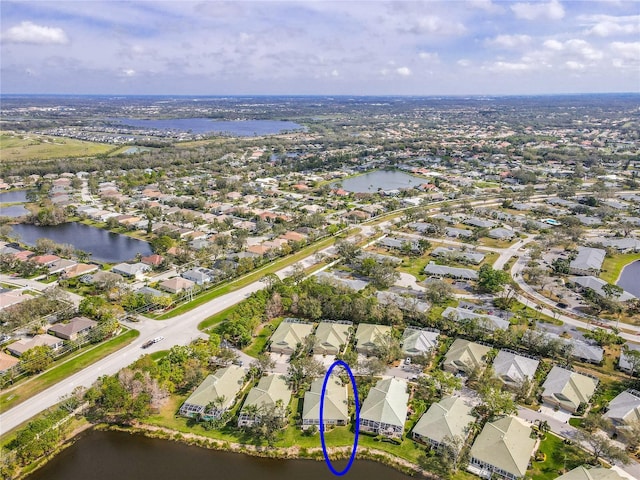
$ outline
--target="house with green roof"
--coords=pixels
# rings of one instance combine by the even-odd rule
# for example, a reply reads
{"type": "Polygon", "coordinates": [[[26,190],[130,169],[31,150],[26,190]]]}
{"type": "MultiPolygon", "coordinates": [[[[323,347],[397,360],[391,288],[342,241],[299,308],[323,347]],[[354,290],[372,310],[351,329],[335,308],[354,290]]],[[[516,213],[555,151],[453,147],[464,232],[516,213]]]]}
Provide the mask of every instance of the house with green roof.
{"type": "Polygon", "coordinates": [[[492,348],[490,347],[466,340],[458,338],[453,342],[443,360],[442,367],[445,370],[455,374],[459,373],[468,374],[477,368],[484,368],[486,365],[486,356],[492,348]]]}
{"type": "Polygon", "coordinates": [[[294,352],[298,344],[301,344],[307,336],[313,332],[313,324],[303,322],[297,319],[287,318],[279,325],[270,338],[270,351],[290,355],[294,352]]]}
{"type": "Polygon", "coordinates": [[[330,355],[336,355],[341,352],[344,347],[348,344],[352,326],[352,322],[340,321],[321,321],[316,330],[313,351],[315,354],[330,355]]]}
{"type": "Polygon", "coordinates": [[[448,440],[458,437],[466,439],[469,429],[469,425],[476,421],[475,417],[471,414],[473,407],[460,397],[446,397],[436,403],[433,403],[416,424],[412,432],[412,436],[415,440],[432,445],[435,449],[448,440]]]}
{"type": "Polygon", "coordinates": [[[288,386],[285,377],[281,375],[268,375],[261,378],[257,385],[250,390],[240,412],[238,422],[238,426],[240,427],[253,425],[260,417],[262,412],[269,411],[275,408],[282,417],[286,416],[286,411],[291,399],[291,391],[288,386]]]}
{"type": "Polygon", "coordinates": [[[233,406],[236,396],[241,390],[245,383],[245,377],[246,371],[238,366],[233,365],[217,370],[215,374],[209,375],[203,381],[182,405],[179,411],[180,415],[193,418],[199,416],[203,419],[207,420],[220,418],[224,412],[233,406]]]}
{"type": "Polygon", "coordinates": [[[589,376],[575,372],[557,366],[553,366],[542,386],[543,390],[542,397],[543,402],[570,412],[575,413],[579,408],[582,403],[587,404],[595,392],[598,384],[598,380],[589,376]]]}
{"type": "Polygon", "coordinates": [[[323,421],[325,427],[331,425],[345,425],[349,422],[347,388],[336,376],[331,376],[328,381],[325,395],[323,400],[321,396],[324,378],[317,379],[311,385],[310,391],[306,392],[304,398],[302,417],[302,428],[307,429],[313,425],[320,426],[320,403],[324,401],[323,421]]]}
{"type": "Polygon", "coordinates": [[[580,466],[556,478],[556,480],[625,480],[626,477],[624,477],[614,470],[602,467],[580,466]]]}
{"type": "Polygon", "coordinates": [[[407,382],[401,379],[393,378],[379,380],[369,392],[360,409],[359,431],[385,436],[391,438],[398,438],[402,437],[407,416],[407,408],[409,397],[407,390],[407,382]]]}
{"type": "Polygon", "coordinates": [[[362,323],[359,324],[355,334],[356,340],[356,350],[360,353],[367,355],[373,354],[379,342],[379,339],[391,333],[392,327],[384,325],[370,324],[362,323]]]}
{"type": "Polygon", "coordinates": [[[511,416],[507,416],[493,422],[487,423],[474,442],[470,452],[469,471],[483,478],[503,478],[509,480],[516,480],[524,477],[528,468],[529,462],[536,445],[536,440],[531,438],[531,428],[521,419],[511,416]]]}

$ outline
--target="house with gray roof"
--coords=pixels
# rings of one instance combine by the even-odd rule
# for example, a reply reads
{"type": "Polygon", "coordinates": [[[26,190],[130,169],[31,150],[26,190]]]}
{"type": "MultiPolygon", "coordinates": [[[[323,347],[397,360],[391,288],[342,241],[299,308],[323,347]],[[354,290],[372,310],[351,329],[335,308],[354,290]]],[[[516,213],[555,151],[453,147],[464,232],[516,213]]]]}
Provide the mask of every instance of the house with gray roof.
{"type": "Polygon", "coordinates": [[[443,257],[452,259],[456,261],[466,261],[470,263],[477,264],[481,263],[485,259],[485,254],[475,251],[471,251],[461,250],[456,248],[450,247],[444,247],[440,246],[435,248],[431,253],[431,256],[438,257],[443,257]]]}
{"type": "Polygon", "coordinates": [[[470,374],[474,369],[478,368],[483,369],[486,365],[486,356],[492,348],[490,347],[463,339],[457,338],[450,347],[445,356],[442,365],[443,369],[455,374],[459,373],[470,374]]]}
{"type": "Polygon", "coordinates": [[[127,277],[141,279],[145,273],[151,270],[150,266],[140,262],[132,264],[126,263],[121,263],[114,266],[111,270],[111,272],[127,277]]]}
{"type": "Polygon", "coordinates": [[[516,232],[506,228],[501,227],[490,230],[488,233],[488,237],[499,240],[510,240],[516,236],[516,232]]]}
{"type": "Polygon", "coordinates": [[[437,347],[438,343],[439,330],[428,328],[407,327],[404,332],[401,342],[403,356],[428,355],[437,347]]]}
{"type": "MultiPolygon", "coordinates": [[[[623,371],[627,373],[636,375],[639,373],[637,369],[634,372],[634,367],[629,360],[630,356],[626,352],[625,348],[622,348],[621,353],[618,364],[618,368],[623,371]]],[[[624,345],[628,350],[633,351],[640,351],[640,344],[635,344],[628,343],[624,345]]]]}
{"type": "Polygon", "coordinates": [[[378,380],[375,386],[371,388],[361,407],[360,416],[359,431],[385,436],[391,438],[398,438],[402,437],[407,416],[407,409],[409,397],[407,390],[407,383],[404,379],[392,378],[378,380]]]}
{"type": "Polygon", "coordinates": [[[451,319],[457,322],[463,322],[467,320],[475,320],[481,328],[487,331],[494,331],[498,329],[507,330],[510,325],[509,321],[494,315],[476,313],[468,309],[453,307],[447,307],[442,313],[442,317],[451,319]]]}
{"type": "MultiPolygon", "coordinates": [[[[608,297],[603,289],[603,287],[608,283],[601,279],[591,275],[585,276],[573,276],[568,278],[569,282],[579,286],[583,290],[588,289],[592,290],[601,297],[608,297]]],[[[635,295],[623,290],[620,296],[616,297],[618,301],[624,302],[636,298],[635,295]]]]}
{"type": "Polygon", "coordinates": [[[450,267],[442,265],[438,265],[433,262],[429,262],[423,270],[425,274],[438,277],[448,277],[457,279],[472,280],[478,280],[478,273],[474,270],[464,268],[450,267]]]}
{"type": "Polygon", "coordinates": [[[617,395],[609,404],[607,411],[604,415],[604,417],[610,419],[616,428],[624,427],[632,423],[640,422],[640,391],[629,389],[617,395]]]}
{"type": "Polygon", "coordinates": [[[457,228],[451,227],[445,227],[445,235],[451,238],[457,238],[461,237],[468,238],[472,236],[473,236],[473,231],[466,229],[457,228]]]}
{"type": "Polygon", "coordinates": [[[355,291],[359,291],[365,289],[369,284],[369,282],[365,280],[356,278],[351,278],[333,273],[333,272],[322,271],[317,274],[316,277],[319,281],[328,283],[341,285],[355,291]]]}
{"type": "Polygon", "coordinates": [[[468,470],[484,478],[491,478],[495,476],[509,480],[524,478],[537,441],[531,438],[531,428],[521,419],[511,416],[507,416],[492,422],[487,423],[474,442],[470,452],[470,460],[468,470]]]}
{"type": "Polygon", "coordinates": [[[458,437],[466,439],[469,431],[469,425],[476,421],[475,417],[471,414],[473,407],[460,397],[446,397],[436,403],[433,403],[429,408],[421,417],[413,429],[412,434],[413,439],[430,445],[437,448],[448,440],[458,437]]]}
{"type": "Polygon", "coordinates": [[[431,305],[427,302],[423,301],[412,295],[408,296],[401,295],[390,291],[377,291],[376,296],[380,304],[386,305],[391,304],[395,304],[401,311],[416,313],[425,313],[430,309],[431,305]]]}
{"type": "Polygon", "coordinates": [[[598,384],[598,380],[594,378],[556,366],[554,366],[551,370],[542,386],[543,390],[542,399],[544,402],[572,413],[576,412],[582,403],[588,403],[595,391],[598,384]]]}
{"type": "Polygon", "coordinates": [[[640,240],[632,237],[619,238],[609,237],[596,237],[587,240],[590,244],[613,248],[621,253],[640,252],[640,240]]]}
{"type": "Polygon", "coordinates": [[[355,336],[356,340],[356,350],[360,353],[367,355],[374,354],[376,349],[380,342],[379,338],[383,338],[387,335],[390,335],[392,331],[392,327],[383,325],[360,323],[357,328],[355,336]]]}
{"type": "Polygon", "coordinates": [[[209,282],[213,281],[215,276],[215,272],[205,268],[201,267],[196,267],[181,273],[181,277],[191,281],[197,285],[202,285],[209,282]]]}
{"type": "Polygon", "coordinates": [[[302,344],[305,338],[313,332],[313,324],[304,322],[300,320],[292,318],[286,318],[280,324],[274,332],[269,340],[270,344],[270,351],[276,353],[291,355],[296,349],[298,344],[302,344]]]}
{"type": "Polygon", "coordinates": [[[598,217],[585,215],[586,214],[580,214],[576,215],[576,217],[580,222],[582,224],[586,226],[598,226],[602,224],[602,220],[598,217]]]}
{"type": "Polygon", "coordinates": [[[496,226],[497,224],[495,221],[476,217],[471,217],[466,219],[461,223],[475,227],[480,228],[490,228],[496,226]]]}
{"type": "Polygon", "coordinates": [[[330,355],[336,355],[341,352],[348,343],[352,330],[353,322],[341,321],[321,321],[318,326],[315,333],[315,341],[313,351],[315,354],[330,355]]]}
{"type": "Polygon", "coordinates": [[[307,429],[313,425],[320,426],[320,403],[324,401],[323,412],[323,422],[325,427],[332,425],[345,425],[349,422],[347,387],[336,377],[332,375],[327,382],[326,392],[323,400],[322,391],[324,378],[316,379],[311,385],[310,391],[306,392],[304,397],[302,417],[302,429],[307,429]]]}
{"type": "Polygon", "coordinates": [[[602,467],[595,467],[588,465],[584,465],[575,468],[572,470],[556,478],[556,480],[626,480],[627,477],[623,477],[615,470],[602,467]]]}
{"type": "Polygon", "coordinates": [[[593,248],[589,247],[578,247],[578,254],[570,263],[569,268],[569,272],[574,275],[593,275],[598,276],[600,272],[606,253],[604,249],[593,248]]]}
{"type": "Polygon", "coordinates": [[[539,363],[537,359],[526,357],[507,350],[500,350],[493,362],[494,376],[499,379],[507,386],[515,388],[519,387],[526,379],[533,380],[539,363]]]}
{"type": "Polygon", "coordinates": [[[238,394],[244,386],[246,371],[241,367],[234,365],[229,366],[218,370],[214,374],[208,375],[205,379],[185,401],[179,411],[180,415],[193,418],[199,416],[204,420],[219,419],[223,413],[232,407],[238,394]]]}
{"type": "Polygon", "coordinates": [[[284,418],[286,415],[286,411],[291,399],[291,392],[284,376],[272,374],[262,377],[257,385],[250,390],[244,403],[239,415],[238,422],[238,427],[251,426],[260,418],[262,412],[274,410],[272,411],[284,418]]]}

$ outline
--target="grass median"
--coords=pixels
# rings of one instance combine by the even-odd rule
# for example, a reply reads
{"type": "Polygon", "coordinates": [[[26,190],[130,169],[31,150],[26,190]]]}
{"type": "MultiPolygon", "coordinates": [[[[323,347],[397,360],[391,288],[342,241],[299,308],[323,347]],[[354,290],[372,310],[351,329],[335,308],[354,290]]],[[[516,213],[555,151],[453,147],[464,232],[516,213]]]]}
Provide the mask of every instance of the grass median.
{"type": "Polygon", "coordinates": [[[4,412],[69,376],[72,375],[132,342],[140,333],[136,330],[128,330],[128,331],[99,345],[92,349],[65,360],[58,365],[51,368],[45,372],[38,376],[28,379],[14,388],[0,395],[0,411],[4,412]]]}

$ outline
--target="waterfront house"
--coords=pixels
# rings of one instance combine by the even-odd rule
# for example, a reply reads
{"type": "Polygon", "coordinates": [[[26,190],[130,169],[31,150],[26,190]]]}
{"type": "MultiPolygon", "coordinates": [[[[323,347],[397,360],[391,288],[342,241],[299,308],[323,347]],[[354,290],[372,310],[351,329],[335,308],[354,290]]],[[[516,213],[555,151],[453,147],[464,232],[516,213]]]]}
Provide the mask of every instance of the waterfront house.
{"type": "Polygon", "coordinates": [[[337,377],[331,376],[328,380],[324,399],[321,397],[324,378],[316,379],[311,385],[310,391],[306,392],[304,398],[302,416],[302,428],[305,429],[309,428],[313,425],[320,426],[320,403],[324,401],[323,412],[323,422],[325,426],[334,425],[346,425],[349,420],[348,405],[347,388],[337,377]]]}
{"type": "Polygon", "coordinates": [[[578,247],[578,254],[570,263],[569,268],[569,272],[574,275],[593,275],[597,277],[599,275],[606,253],[604,249],[585,247],[578,247]]]}
{"type": "Polygon", "coordinates": [[[114,266],[111,270],[114,273],[116,273],[126,277],[138,279],[138,280],[143,278],[145,273],[151,270],[150,266],[140,262],[132,264],[126,263],[121,263],[114,266]]]}
{"type": "Polygon", "coordinates": [[[531,438],[531,428],[521,419],[512,416],[508,416],[486,424],[481,432],[474,442],[470,452],[470,460],[468,470],[484,478],[492,478],[496,477],[511,480],[524,478],[532,455],[536,445],[536,440],[531,438]]]}
{"type": "Polygon", "coordinates": [[[380,380],[372,387],[362,405],[360,413],[359,431],[380,435],[391,438],[401,438],[404,430],[404,426],[407,416],[407,407],[409,398],[406,381],[398,378],[388,378],[380,380]]]}
{"type": "Polygon", "coordinates": [[[291,398],[291,392],[287,384],[285,377],[273,374],[262,377],[257,385],[250,390],[240,412],[238,422],[238,427],[251,426],[259,419],[262,412],[274,410],[271,412],[279,415],[284,418],[291,398]]]}
{"type": "Polygon", "coordinates": [[[199,416],[205,420],[214,419],[219,419],[223,413],[232,407],[235,402],[236,397],[245,383],[246,370],[233,364],[224,368],[219,369],[213,375],[208,375],[205,379],[185,401],[179,411],[180,415],[191,417],[195,417],[199,416]]]}

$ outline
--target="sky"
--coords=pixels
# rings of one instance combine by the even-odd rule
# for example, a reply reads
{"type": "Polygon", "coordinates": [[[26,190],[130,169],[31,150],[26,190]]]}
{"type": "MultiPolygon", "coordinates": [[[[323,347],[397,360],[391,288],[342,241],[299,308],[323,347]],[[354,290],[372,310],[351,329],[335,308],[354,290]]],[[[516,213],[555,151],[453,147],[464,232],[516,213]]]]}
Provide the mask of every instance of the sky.
{"type": "Polygon", "coordinates": [[[504,95],[618,92],[640,92],[640,1],[571,1],[549,0],[511,1],[474,0],[422,1],[187,1],[20,1],[2,0],[0,22],[0,93],[226,95],[504,95]]]}

